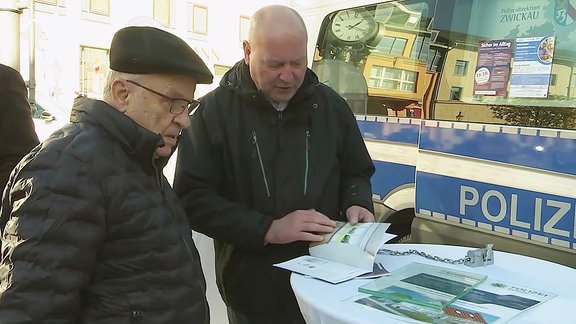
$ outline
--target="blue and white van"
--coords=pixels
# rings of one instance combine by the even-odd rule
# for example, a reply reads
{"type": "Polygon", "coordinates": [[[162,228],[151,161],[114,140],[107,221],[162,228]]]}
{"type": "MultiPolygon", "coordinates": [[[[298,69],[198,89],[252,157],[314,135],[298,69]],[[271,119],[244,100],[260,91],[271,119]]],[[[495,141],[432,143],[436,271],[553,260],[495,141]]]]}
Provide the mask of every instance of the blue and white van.
{"type": "Polygon", "coordinates": [[[311,66],[322,82],[331,86],[345,98],[354,112],[377,170],[372,180],[374,199],[380,221],[391,222],[404,241],[481,247],[492,242],[495,249],[528,255],[576,267],[576,25],[576,0],[428,0],[364,1],[294,0],[293,5],[302,15],[309,29],[311,66]]]}

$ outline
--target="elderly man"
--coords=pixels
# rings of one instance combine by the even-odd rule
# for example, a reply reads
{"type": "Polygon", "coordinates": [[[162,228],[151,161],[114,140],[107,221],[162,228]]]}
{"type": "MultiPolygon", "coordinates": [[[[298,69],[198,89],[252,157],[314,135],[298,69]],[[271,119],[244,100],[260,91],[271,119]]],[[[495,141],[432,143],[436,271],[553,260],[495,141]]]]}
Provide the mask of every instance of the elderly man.
{"type": "Polygon", "coordinates": [[[192,126],[181,139],[174,184],[175,189],[182,199],[193,228],[215,238],[217,283],[227,307],[230,323],[304,323],[289,282],[289,272],[272,265],[307,253],[309,242],[323,240],[322,233],[333,232],[335,221],[366,222],[374,221],[370,178],[374,171],[374,166],[363,141],[355,119],[346,101],[330,88],[320,83],[316,75],[307,68],[307,35],[303,19],[291,8],[275,5],[261,8],[252,17],[248,41],[243,42],[244,59],[236,64],[223,78],[218,88],[204,97],[200,108],[192,118],[192,126]]]}
{"type": "Polygon", "coordinates": [[[0,323],[209,323],[209,312],[205,294],[205,282],[199,259],[183,209],[161,170],[176,147],[180,132],[189,125],[189,114],[200,104],[193,98],[197,83],[212,83],[212,74],[195,52],[181,39],[167,32],[151,27],[125,27],[115,34],[110,47],[110,73],[106,82],[103,101],[80,98],[75,102],[70,122],[37,147],[18,164],[2,202],[1,219],[5,222],[2,238],[2,262],[0,266],[0,323]]]}

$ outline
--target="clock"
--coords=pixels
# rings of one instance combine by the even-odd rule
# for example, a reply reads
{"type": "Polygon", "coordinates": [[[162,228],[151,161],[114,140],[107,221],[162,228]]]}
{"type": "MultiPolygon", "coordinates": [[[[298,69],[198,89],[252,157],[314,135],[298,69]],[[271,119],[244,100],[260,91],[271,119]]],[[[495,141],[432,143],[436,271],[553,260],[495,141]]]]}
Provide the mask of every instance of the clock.
{"type": "Polygon", "coordinates": [[[346,43],[352,43],[365,42],[371,40],[378,32],[379,27],[378,23],[370,13],[365,8],[355,8],[340,11],[335,14],[332,20],[330,28],[333,35],[340,41],[346,43]]]}

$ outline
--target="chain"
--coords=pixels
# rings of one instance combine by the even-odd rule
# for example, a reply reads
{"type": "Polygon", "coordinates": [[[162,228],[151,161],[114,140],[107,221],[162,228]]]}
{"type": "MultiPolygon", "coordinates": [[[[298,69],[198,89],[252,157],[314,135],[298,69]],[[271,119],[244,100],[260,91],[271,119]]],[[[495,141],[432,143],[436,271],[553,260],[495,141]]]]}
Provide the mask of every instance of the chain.
{"type": "Polygon", "coordinates": [[[380,254],[384,254],[396,256],[404,256],[412,254],[418,255],[431,260],[447,263],[454,264],[463,264],[466,262],[471,262],[473,258],[467,257],[469,256],[459,259],[455,259],[443,258],[436,256],[420,251],[411,249],[407,251],[397,251],[386,249],[382,249],[377,252],[380,254]]]}

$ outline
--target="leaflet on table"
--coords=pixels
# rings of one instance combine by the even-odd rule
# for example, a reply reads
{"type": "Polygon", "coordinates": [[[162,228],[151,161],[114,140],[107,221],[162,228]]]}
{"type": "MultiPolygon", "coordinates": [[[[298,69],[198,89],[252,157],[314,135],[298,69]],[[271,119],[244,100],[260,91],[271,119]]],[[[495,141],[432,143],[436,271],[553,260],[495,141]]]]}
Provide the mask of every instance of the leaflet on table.
{"type": "Polygon", "coordinates": [[[399,317],[403,320],[415,323],[470,324],[484,323],[491,324],[502,324],[522,312],[537,306],[557,296],[552,293],[488,278],[470,292],[442,310],[438,310],[406,302],[396,302],[379,296],[356,296],[346,301],[374,310],[382,311],[399,317]]]}
{"type": "MultiPolygon", "coordinates": [[[[310,256],[303,256],[275,265],[279,267],[327,281],[333,283],[339,283],[373,271],[376,255],[382,245],[396,236],[385,232],[390,227],[390,223],[362,223],[354,224],[342,222],[338,222],[334,232],[324,235],[323,241],[310,244],[309,250],[310,256]]],[[[381,273],[385,273],[381,269],[377,269],[381,273]]]]}
{"type": "Polygon", "coordinates": [[[441,310],[453,302],[461,296],[467,293],[486,279],[486,275],[439,266],[414,262],[412,262],[390,273],[388,276],[382,277],[359,287],[357,291],[381,297],[398,302],[406,302],[441,310]]]}

